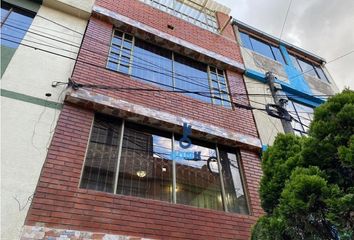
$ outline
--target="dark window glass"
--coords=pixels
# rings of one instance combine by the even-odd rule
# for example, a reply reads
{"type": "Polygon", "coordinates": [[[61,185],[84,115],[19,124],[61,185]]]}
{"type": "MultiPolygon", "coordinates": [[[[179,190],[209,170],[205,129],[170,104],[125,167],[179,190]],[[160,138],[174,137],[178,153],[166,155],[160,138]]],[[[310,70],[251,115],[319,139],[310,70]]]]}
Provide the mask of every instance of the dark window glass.
{"type": "Polygon", "coordinates": [[[121,124],[119,120],[106,116],[96,115],[94,124],[91,135],[82,177],[81,186],[83,188],[109,192],[113,192],[113,189],[116,172],[119,146],[119,140],[121,128],[121,124]]]}
{"type": "Polygon", "coordinates": [[[248,208],[245,194],[243,188],[239,165],[236,153],[232,151],[221,148],[219,148],[220,159],[222,167],[223,180],[225,187],[225,194],[226,196],[225,203],[227,206],[228,211],[233,212],[248,214],[248,208]]]}
{"type": "Polygon", "coordinates": [[[204,64],[178,54],[174,54],[175,86],[177,90],[181,89],[193,92],[200,92],[200,94],[186,93],[187,95],[200,100],[211,103],[209,83],[208,80],[207,65],[204,64]]]}
{"type": "Polygon", "coordinates": [[[272,51],[269,45],[263,42],[253,38],[251,38],[251,43],[253,47],[253,50],[261,54],[262,55],[272,59],[274,59],[274,57],[272,53],[272,51]]]}
{"type": "Polygon", "coordinates": [[[138,78],[147,79],[152,82],[159,84],[170,89],[173,89],[172,74],[172,53],[166,50],[138,39],[135,39],[134,53],[133,60],[133,68],[132,75],[138,78]]]}
{"type": "Polygon", "coordinates": [[[2,37],[1,41],[1,45],[11,48],[17,48],[25,35],[33,20],[35,13],[34,13],[17,8],[3,2],[1,2],[2,6],[1,7],[1,37],[2,37]]]}
{"type": "MultiPolygon", "coordinates": [[[[200,159],[193,157],[195,156],[190,157],[186,156],[176,158],[176,179],[177,187],[176,191],[177,203],[194,206],[202,208],[206,208],[218,210],[223,210],[222,195],[219,175],[210,171],[207,164],[207,160],[211,157],[216,157],[215,147],[213,147],[208,144],[194,140],[192,140],[193,144],[187,151],[200,152],[200,159]]],[[[179,142],[180,137],[178,136],[175,142],[175,151],[186,151],[180,147],[179,142]]],[[[216,172],[218,172],[218,166],[216,165],[216,172]]]]}
{"type": "Polygon", "coordinates": [[[275,60],[281,62],[284,66],[286,63],[286,62],[281,51],[278,47],[271,46],[271,48],[273,52],[275,59],[275,60]]]}
{"type": "Polygon", "coordinates": [[[298,59],[298,61],[301,67],[303,73],[305,73],[317,78],[318,78],[316,71],[315,71],[313,66],[312,64],[301,59],[298,59]]]}
{"type": "Polygon", "coordinates": [[[124,130],[124,134],[121,157],[119,167],[119,173],[117,190],[117,194],[121,194],[165,201],[171,201],[172,195],[172,162],[169,157],[171,152],[171,134],[165,134],[149,128],[137,125],[127,124],[124,130]]]}
{"type": "Polygon", "coordinates": [[[240,31],[241,42],[242,40],[242,45],[247,48],[252,50],[253,49],[252,47],[250,38],[248,34],[241,32],[240,31]]]}
{"type": "Polygon", "coordinates": [[[315,66],[316,70],[316,71],[318,75],[321,80],[328,81],[328,79],[323,70],[320,66],[315,66]]]}

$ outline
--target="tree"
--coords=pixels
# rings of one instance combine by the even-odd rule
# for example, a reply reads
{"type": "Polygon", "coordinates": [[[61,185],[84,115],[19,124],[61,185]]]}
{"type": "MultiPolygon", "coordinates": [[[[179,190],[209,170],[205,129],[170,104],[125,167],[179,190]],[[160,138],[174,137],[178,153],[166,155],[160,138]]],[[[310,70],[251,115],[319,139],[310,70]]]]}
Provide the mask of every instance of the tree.
{"type": "Polygon", "coordinates": [[[266,214],[260,218],[252,230],[252,239],[354,239],[354,129],[354,92],[350,90],[344,90],[343,92],[332,97],[325,103],[315,109],[314,119],[310,126],[309,137],[300,137],[282,134],[278,135],[273,145],[264,154],[262,160],[263,176],[261,180],[260,189],[261,204],[266,214]]]}

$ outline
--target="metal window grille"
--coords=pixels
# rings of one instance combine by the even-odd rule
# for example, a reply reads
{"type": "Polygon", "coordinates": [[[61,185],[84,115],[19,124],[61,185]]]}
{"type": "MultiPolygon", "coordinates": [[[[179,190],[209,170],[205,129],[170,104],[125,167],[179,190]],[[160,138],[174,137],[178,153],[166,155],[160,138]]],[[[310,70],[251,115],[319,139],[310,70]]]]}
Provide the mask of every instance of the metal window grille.
{"type": "Polygon", "coordinates": [[[108,116],[97,114],[94,121],[82,174],[80,187],[94,190],[176,203],[211,209],[248,214],[248,207],[243,186],[243,182],[239,166],[238,158],[234,150],[197,140],[192,140],[191,151],[201,151],[200,158],[185,156],[173,157],[173,153],[184,150],[179,145],[179,140],[181,136],[137,124],[127,122],[108,116]],[[215,160],[212,172],[208,160],[212,156],[215,160]]]}

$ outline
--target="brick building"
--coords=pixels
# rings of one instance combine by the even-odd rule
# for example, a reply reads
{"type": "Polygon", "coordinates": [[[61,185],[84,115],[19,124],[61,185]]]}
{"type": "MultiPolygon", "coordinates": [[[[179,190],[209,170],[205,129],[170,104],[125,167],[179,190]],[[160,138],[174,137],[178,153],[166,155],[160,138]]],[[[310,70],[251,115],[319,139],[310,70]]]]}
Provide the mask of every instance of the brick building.
{"type": "Polygon", "coordinates": [[[261,144],[251,110],[241,107],[250,105],[247,98],[237,98],[238,94],[246,94],[243,78],[244,66],[234,32],[229,20],[229,9],[213,1],[181,1],[97,0],[94,5],[74,69],[69,87],[27,217],[22,235],[23,239],[66,236],[76,240],[80,236],[89,239],[115,239],[119,237],[157,239],[249,239],[251,227],[262,213],[258,192],[261,173],[259,155],[261,144]],[[187,131],[186,126],[191,126],[191,132],[187,131]]]}

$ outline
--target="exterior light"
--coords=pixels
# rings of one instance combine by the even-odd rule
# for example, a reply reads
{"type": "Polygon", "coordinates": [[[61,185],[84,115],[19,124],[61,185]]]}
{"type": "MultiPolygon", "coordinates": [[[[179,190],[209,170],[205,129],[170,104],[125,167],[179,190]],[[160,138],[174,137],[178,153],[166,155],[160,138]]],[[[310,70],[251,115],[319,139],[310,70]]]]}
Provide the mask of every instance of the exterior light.
{"type": "Polygon", "coordinates": [[[141,170],[139,171],[137,171],[137,176],[141,178],[145,177],[146,176],[146,172],[141,170]]]}
{"type": "Polygon", "coordinates": [[[166,172],[167,170],[167,168],[163,167],[162,168],[162,172],[166,172]]]}

